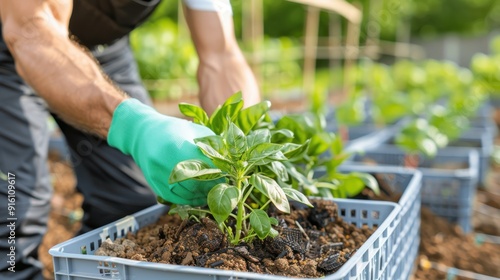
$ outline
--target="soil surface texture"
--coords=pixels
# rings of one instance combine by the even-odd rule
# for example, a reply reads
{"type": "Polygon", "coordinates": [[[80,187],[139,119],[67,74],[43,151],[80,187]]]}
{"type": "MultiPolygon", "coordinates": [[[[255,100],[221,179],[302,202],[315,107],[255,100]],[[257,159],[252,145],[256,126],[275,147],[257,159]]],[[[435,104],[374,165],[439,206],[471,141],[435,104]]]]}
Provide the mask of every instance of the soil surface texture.
{"type": "Polygon", "coordinates": [[[244,271],[303,278],[319,277],[335,272],[348,260],[374,231],[367,227],[359,228],[342,220],[337,214],[337,205],[330,201],[317,200],[313,202],[316,208],[295,209],[289,214],[274,215],[280,222],[276,228],[280,234],[275,238],[267,238],[263,240],[255,239],[250,243],[231,246],[217,226],[212,220],[205,218],[199,222],[183,221],[176,215],[165,215],[155,223],[141,229],[135,234],[130,233],[124,238],[117,239],[113,242],[109,239],[94,253],[98,255],[115,256],[137,260],[240,271],[244,271]]]}

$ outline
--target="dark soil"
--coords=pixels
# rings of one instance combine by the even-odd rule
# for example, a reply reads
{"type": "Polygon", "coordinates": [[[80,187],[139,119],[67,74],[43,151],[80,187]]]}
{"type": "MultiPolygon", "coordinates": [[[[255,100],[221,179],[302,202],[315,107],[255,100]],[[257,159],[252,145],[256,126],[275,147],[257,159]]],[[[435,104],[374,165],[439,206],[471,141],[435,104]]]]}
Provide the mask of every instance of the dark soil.
{"type": "Polygon", "coordinates": [[[139,230],[135,235],[130,233],[125,237],[114,241],[108,240],[96,251],[96,255],[107,255],[152,262],[175,264],[240,271],[245,271],[294,277],[320,277],[337,271],[355,252],[366,240],[373,233],[373,229],[367,227],[359,228],[349,223],[344,222],[337,214],[337,205],[330,201],[314,200],[315,208],[295,209],[288,215],[274,215],[280,222],[280,226],[274,228],[280,233],[275,239],[268,238],[264,240],[254,239],[250,244],[241,244],[237,246],[230,246],[225,237],[212,220],[205,218],[198,222],[183,222],[178,216],[166,215],[159,219],[156,223],[139,230]],[[301,229],[297,226],[296,221],[300,224],[301,229]]]}

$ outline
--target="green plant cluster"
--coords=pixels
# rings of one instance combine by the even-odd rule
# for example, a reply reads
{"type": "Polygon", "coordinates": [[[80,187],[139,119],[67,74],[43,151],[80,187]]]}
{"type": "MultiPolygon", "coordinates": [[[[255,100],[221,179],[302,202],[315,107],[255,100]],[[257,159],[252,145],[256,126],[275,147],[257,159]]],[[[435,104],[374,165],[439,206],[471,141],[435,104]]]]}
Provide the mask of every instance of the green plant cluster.
{"type": "Polygon", "coordinates": [[[429,156],[434,156],[439,149],[447,146],[450,141],[458,138],[469,125],[469,121],[474,115],[487,96],[481,82],[476,79],[471,70],[446,61],[426,60],[419,62],[404,60],[399,61],[391,66],[366,60],[358,65],[356,79],[356,87],[345,103],[339,105],[336,111],[337,120],[344,125],[358,125],[370,118],[373,123],[380,126],[390,125],[401,119],[406,119],[409,123],[396,135],[395,143],[409,152],[419,152],[429,156]],[[370,110],[369,115],[365,106],[370,110]]]}
{"type": "Polygon", "coordinates": [[[170,175],[169,184],[186,180],[221,180],[208,194],[207,199],[208,209],[196,208],[186,205],[178,205],[170,211],[185,218],[211,215],[226,234],[233,245],[249,241],[256,237],[261,239],[277,236],[277,232],[272,226],[277,224],[277,220],[269,216],[267,210],[271,207],[285,213],[290,211],[290,199],[312,207],[307,197],[311,195],[327,197],[344,197],[357,195],[367,186],[378,192],[378,185],[375,179],[368,174],[358,173],[342,174],[336,169],[349,155],[343,151],[342,142],[332,133],[324,132],[324,120],[317,114],[287,115],[275,123],[271,121],[269,114],[270,102],[264,101],[244,109],[241,93],[237,93],[228,99],[209,117],[201,107],[185,103],[179,105],[180,111],[194,122],[209,127],[216,135],[195,139],[195,143],[212,162],[213,166],[199,160],[189,160],[178,163],[170,175]],[[327,169],[326,175],[315,179],[314,172],[323,167],[327,169]]]}
{"type": "Polygon", "coordinates": [[[478,53],[473,56],[471,63],[471,69],[478,84],[481,87],[492,96],[500,96],[500,36],[496,36],[490,43],[490,54],[478,53]]]}

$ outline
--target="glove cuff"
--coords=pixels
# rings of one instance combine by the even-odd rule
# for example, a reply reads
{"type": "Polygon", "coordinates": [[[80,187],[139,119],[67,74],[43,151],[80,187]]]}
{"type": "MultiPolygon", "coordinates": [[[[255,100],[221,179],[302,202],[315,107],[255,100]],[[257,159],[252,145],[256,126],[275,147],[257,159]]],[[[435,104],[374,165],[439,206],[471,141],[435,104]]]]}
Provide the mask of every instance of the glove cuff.
{"type": "Polygon", "coordinates": [[[158,114],[155,109],[142,103],[138,99],[130,98],[121,102],[114,111],[107,139],[109,145],[118,149],[124,153],[130,155],[137,140],[141,133],[140,132],[148,122],[152,118],[158,114]]]}

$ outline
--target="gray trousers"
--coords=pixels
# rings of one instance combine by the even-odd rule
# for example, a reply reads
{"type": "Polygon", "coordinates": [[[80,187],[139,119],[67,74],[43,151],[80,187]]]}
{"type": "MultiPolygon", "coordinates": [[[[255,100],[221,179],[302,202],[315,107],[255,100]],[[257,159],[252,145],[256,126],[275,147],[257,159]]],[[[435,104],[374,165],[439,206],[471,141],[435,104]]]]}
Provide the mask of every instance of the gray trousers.
{"type": "MultiPolygon", "coordinates": [[[[0,171],[15,175],[15,182],[7,182],[0,180],[0,273],[0,279],[42,279],[41,274],[42,265],[37,259],[37,251],[43,236],[46,232],[52,191],[51,180],[47,165],[49,133],[47,119],[50,113],[42,99],[15,74],[12,58],[7,51],[0,48],[0,171]],[[15,211],[8,208],[9,193],[13,197],[12,186],[15,190],[15,211]],[[15,274],[8,270],[15,263],[15,274]],[[11,246],[15,249],[15,258],[12,257],[11,246]]],[[[144,177],[132,158],[107,145],[106,140],[81,132],[54,115],[70,150],[70,160],[77,178],[77,190],[84,195],[83,207],[84,213],[81,233],[88,231],[150,206],[156,203],[155,195],[147,185],[144,177]]],[[[97,49],[92,52],[111,79],[131,96],[147,104],[152,104],[140,80],[135,62],[128,43],[128,38],[123,38],[116,43],[103,49],[97,49]]]]}

